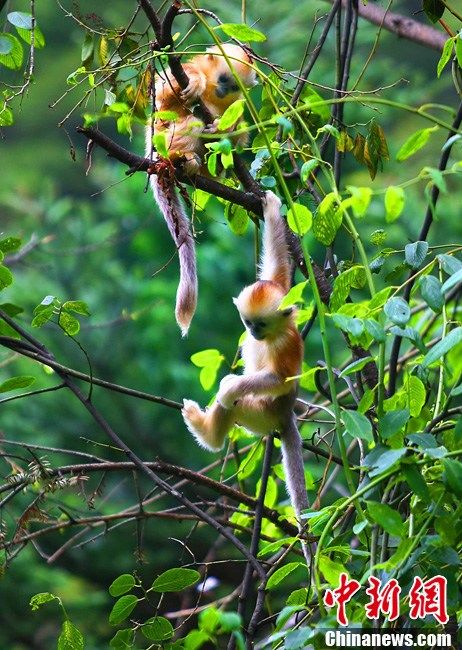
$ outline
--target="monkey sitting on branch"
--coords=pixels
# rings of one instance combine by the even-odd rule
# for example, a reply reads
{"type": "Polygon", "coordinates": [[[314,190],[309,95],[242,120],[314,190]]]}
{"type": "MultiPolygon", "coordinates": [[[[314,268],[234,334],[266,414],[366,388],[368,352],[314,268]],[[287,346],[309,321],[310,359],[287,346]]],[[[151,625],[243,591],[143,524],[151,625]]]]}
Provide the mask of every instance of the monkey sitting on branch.
{"type": "MultiPolygon", "coordinates": [[[[170,71],[160,76],[155,85],[154,96],[155,114],[146,129],[146,157],[152,157],[153,134],[165,133],[165,143],[170,162],[182,161],[185,173],[191,176],[201,172],[206,149],[201,136],[207,126],[193,114],[191,105],[200,98],[214,119],[219,118],[231,104],[243,96],[237,78],[244,87],[251,87],[257,82],[250,57],[242,47],[232,44],[210,47],[204,54],[194,56],[182,66],[189,80],[187,87],[182,91],[170,71]]],[[[155,199],[163,215],[178,251],[180,266],[180,278],[176,299],[175,315],[183,335],[187,334],[197,304],[197,280],[195,246],[189,221],[182,203],[175,190],[175,182],[171,172],[161,174],[160,167],[158,173],[149,175],[155,199]]],[[[242,144],[246,141],[241,138],[238,144],[242,144]]]]}
{"type": "MultiPolygon", "coordinates": [[[[297,388],[296,376],[300,374],[303,355],[303,340],[296,327],[294,307],[278,308],[290,288],[291,276],[291,265],[285,237],[285,225],[280,213],[281,202],[275,194],[267,192],[263,198],[264,231],[262,256],[257,282],[244,288],[234,301],[247,332],[242,348],[244,371],[241,376],[230,374],[222,380],[215,401],[208,410],[202,410],[196,402],[185,399],[182,412],[185,423],[199,444],[209,450],[219,450],[223,445],[225,436],[237,424],[258,435],[266,435],[276,431],[280,433],[283,461],[287,490],[301,530],[301,512],[309,507],[305,479],[301,440],[293,411],[297,388]]],[[[309,556],[304,545],[305,555],[309,556]]]]}

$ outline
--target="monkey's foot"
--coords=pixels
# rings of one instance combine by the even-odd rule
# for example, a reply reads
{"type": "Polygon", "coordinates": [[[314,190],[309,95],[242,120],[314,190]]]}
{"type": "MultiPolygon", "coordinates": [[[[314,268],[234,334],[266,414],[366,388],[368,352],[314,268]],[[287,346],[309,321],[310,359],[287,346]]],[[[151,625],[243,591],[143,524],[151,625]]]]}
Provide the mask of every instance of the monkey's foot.
{"type": "Polygon", "coordinates": [[[183,167],[185,172],[188,176],[192,176],[196,175],[199,171],[201,167],[202,163],[201,158],[198,154],[192,152],[184,153],[184,160],[183,167]]]}
{"type": "Polygon", "coordinates": [[[219,118],[215,118],[213,122],[205,127],[203,130],[203,133],[210,134],[215,134],[218,132],[218,128],[219,118]]]}
{"type": "Polygon", "coordinates": [[[204,448],[211,451],[218,451],[221,447],[209,443],[207,439],[209,433],[206,426],[206,412],[202,411],[198,404],[192,400],[184,399],[182,413],[185,424],[196,440],[199,445],[204,448]]]}

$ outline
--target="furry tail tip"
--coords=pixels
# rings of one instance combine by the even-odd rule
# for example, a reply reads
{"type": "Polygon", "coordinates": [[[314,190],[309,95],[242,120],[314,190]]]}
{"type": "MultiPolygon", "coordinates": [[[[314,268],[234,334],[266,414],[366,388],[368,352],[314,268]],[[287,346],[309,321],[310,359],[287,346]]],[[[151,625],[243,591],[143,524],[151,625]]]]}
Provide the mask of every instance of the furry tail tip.
{"type": "Polygon", "coordinates": [[[193,271],[184,266],[181,267],[180,278],[176,298],[175,316],[183,337],[187,335],[193,317],[195,313],[197,302],[197,278],[195,272],[195,266],[193,271]]]}

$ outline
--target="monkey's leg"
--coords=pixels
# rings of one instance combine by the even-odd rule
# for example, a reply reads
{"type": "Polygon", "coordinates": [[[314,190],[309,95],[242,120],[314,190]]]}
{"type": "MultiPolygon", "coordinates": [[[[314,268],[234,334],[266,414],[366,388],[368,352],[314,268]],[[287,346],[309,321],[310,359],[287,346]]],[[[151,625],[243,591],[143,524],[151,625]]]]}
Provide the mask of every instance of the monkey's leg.
{"type": "Polygon", "coordinates": [[[217,451],[221,449],[226,436],[235,423],[234,409],[225,409],[217,401],[206,411],[201,410],[197,403],[193,401],[185,399],[182,412],[184,420],[189,430],[201,446],[212,451],[217,451]]]}

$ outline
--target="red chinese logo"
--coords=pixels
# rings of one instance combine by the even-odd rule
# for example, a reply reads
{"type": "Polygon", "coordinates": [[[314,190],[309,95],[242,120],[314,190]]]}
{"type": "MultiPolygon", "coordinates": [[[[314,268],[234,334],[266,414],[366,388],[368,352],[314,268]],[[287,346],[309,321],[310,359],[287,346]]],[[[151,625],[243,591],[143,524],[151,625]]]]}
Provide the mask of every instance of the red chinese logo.
{"type": "Polygon", "coordinates": [[[333,590],[328,589],[324,596],[324,604],[331,609],[335,604],[338,606],[337,611],[337,620],[339,624],[344,626],[348,625],[348,620],[346,616],[346,603],[350,601],[353,596],[361,587],[360,583],[353,579],[348,581],[348,575],[345,573],[341,573],[339,587],[333,590]]]}
{"type": "Polygon", "coordinates": [[[446,595],[447,580],[444,576],[438,575],[429,579],[424,582],[420,577],[415,577],[409,593],[409,600],[410,610],[409,615],[412,620],[423,618],[428,615],[432,615],[439,623],[444,624],[448,622],[446,595]]]}
{"type": "Polygon", "coordinates": [[[401,587],[396,579],[391,579],[381,588],[381,581],[373,576],[368,577],[369,586],[366,592],[370,597],[370,601],[366,604],[365,609],[367,618],[372,619],[378,619],[380,614],[385,615],[390,622],[398,618],[400,609],[399,600],[399,596],[401,592],[401,587]]]}
{"type": "MultiPolygon", "coordinates": [[[[428,615],[432,615],[440,624],[446,624],[448,620],[446,595],[447,581],[444,576],[438,575],[425,581],[418,577],[415,577],[409,593],[410,618],[414,620],[423,618],[428,615]]],[[[386,582],[383,586],[378,578],[371,575],[368,579],[369,585],[365,593],[369,596],[369,601],[365,606],[365,612],[368,619],[378,619],[381,614],[389,621],[395,621],[400,615],[400,603],[399,598],[402,590],[397,580],[393,578],[386,582]]],[[[347,573],[341,573],[338,589],[328,589],[324,596],[324,604],[329,608],[337,606],[336,618],[338,623],[343,626],[349,625],[346,613],[346,605],[361,588],[360,582],[353,579],[349,580],[347,573]]]]}

